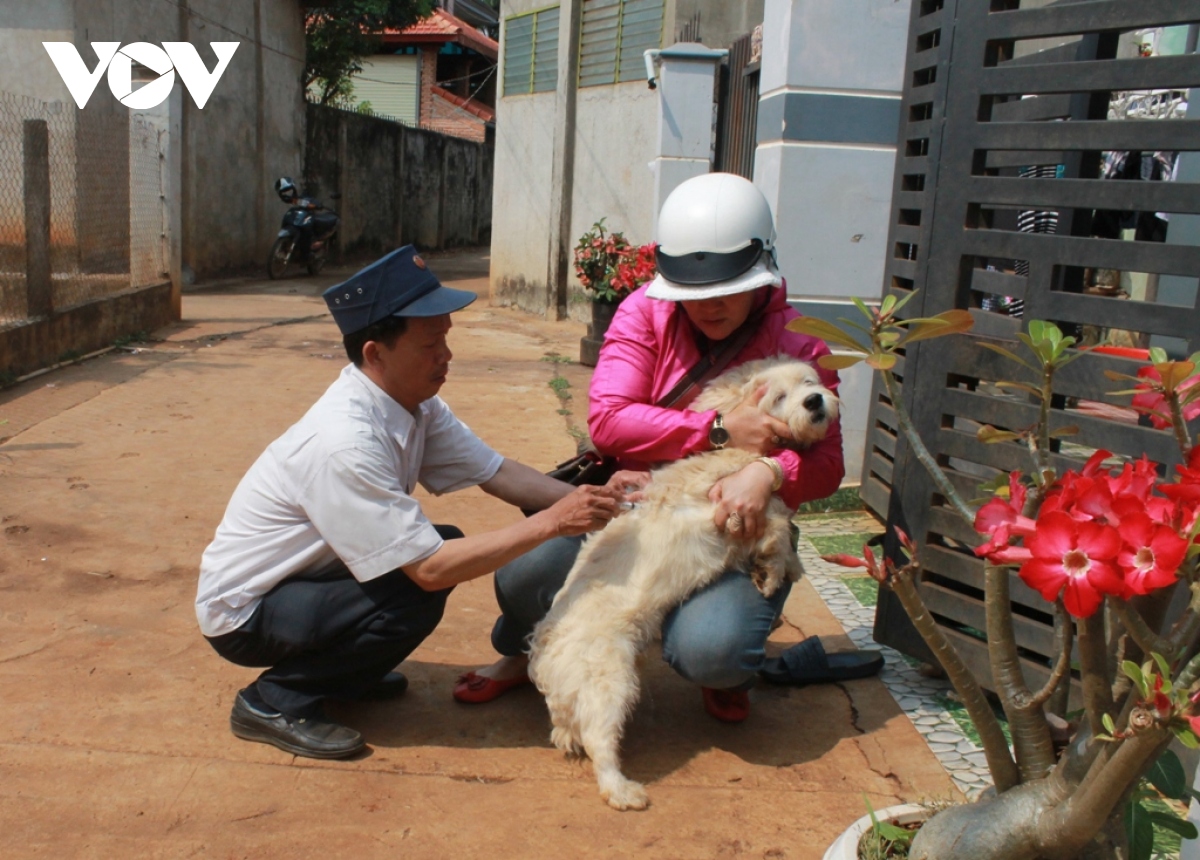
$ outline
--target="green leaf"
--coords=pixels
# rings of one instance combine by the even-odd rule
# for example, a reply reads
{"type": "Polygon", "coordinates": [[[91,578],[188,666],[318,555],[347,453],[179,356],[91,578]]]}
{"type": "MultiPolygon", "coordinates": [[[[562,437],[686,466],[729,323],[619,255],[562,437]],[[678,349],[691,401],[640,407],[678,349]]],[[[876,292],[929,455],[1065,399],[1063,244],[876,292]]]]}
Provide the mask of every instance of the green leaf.
{"type": "Polygon", "coordinates": [[[1196,365],[1186,361],[1175,361],[1155,366],[1159,371],[1164,389],[1169,392],[1177,389],[1179,385],[1193,373],[1196,365]]]}
{"type": "Polygon", "coordinates": [[[1149,350],[1149,359],[1151,363],[1156,365],[1168,361],[1168,357],[1165,349],[1158,347],[1151,347],[1149,350]]]}
{"type": "Polygon", "coordinates": [[[1104,712],[1101,717],[1104,726],[1110,734],[1115,732],[1115,725],[1110,714],[1104,712]]]}
{"type": "Polygon", "coordinates": [[[878,370],[890,370],[897,364],[898,358],[894,353],[874,353],[866,357],[866,363],[871,367],[878,370]]]}
{"type": "Polygon", "coordinates": [[[899,299],[893,310],[894,313],[898,313],[904,306],[916,296],[918,290],[913,290],[899,299]]]}
{"type": "Polygon", "coordinates": [[[1150,812],[1150,818],[1153,825],[1173,832],[1185,839],[1196,839],[1200,833],[1192,822],[1168,813],[1159,811],[1150,812]]]}
{"type": "Polygon", "coordinates": [[[1174,799],[1182,799],[1186,798],[1187,779],[1183,766],[1178,757],[1172,750],[1167,749],[1158,759],[1146,774],[1146,779],[1165,796],[1174,799]]]}
{"type": "Polygon", "coordinates": [[[1104,370],[1103,375],[1107,378],[1113,381],[1118,381],[1127,380],[1137,382],[1141,382],[1142,380],[1135,376],[1120,373],[1110,370],[1104,370]]]}
{"type": "Polygon", "coordinates": [[[864,360],[865,356],[861,355],[832,354],[819,357],[817,362],[820,367],[827,369],[838,370],[847,368],[855,365],[864,360]]]}
{"type": "Polygon", "coordinates": [[[1037,343],[1045,340],[1045,329],[1047,322],[1040,320],[1031,320],[1028,325],[1028,332],[1029,336],[1033,342],[1037,343]]]}
{"type": "Polygon", "coordinates": [[[1129,860],[1150,860],[1153,849],[1153,827],[1148,809],[1140,803],[1131,803],[1127,805],[1125,813],[1125,822],[1129,845],[1129,860]]]}
{"type": "Polygon", "coordinates": [[[1151,656],[1159,669],[1159,673],[1164,680],[1164,685],[1169,684],[1169,679],[1172,674],[1168,663],[1164,656],[1156,652],[1151,652],[1151,656]]]}
{"type": "Polygon", "coordinates": [[[1176,726],[1172,726],[1171,730],[1178,740],[1186,747],[1190,749],[1200,749],[1200,741],[1192,731],[1188,727],[1176,726]]]}
{"type": "Polygon", "coordinates": [[[1020,438],[1019,434],[1009,431],[1000,430],[990,425],[983,425],[977,432],[977,440],[982,443],[989,444],[1008,441],[1012,441],[1020,438]]]}
{"type": "Polygon", "coordinates": [[[860,311],[869,321],[874,322],[874,315],[870,308],[859,298],[852,296],[851,300],[860,311]]]}
{"type": "Polygon", "coordinates": [[[897,299],[894,295],[890,293],[884,297],[881,304],[880,312],[882,316],[887,316],[893,311],[897,303],[897,299]]]}
{"type": "Polygon", "coordinates": [[[867,335],[868,341],[871,337],[871,330],[864,326],[842,317],[837,317],[838,321],[843,323],[850,327],[867,335]]]}
{"type": "Polygon", "coordinates": [[[997,387],[1006,388],[1010,388],[1026,392],[1040,400],[1042,399],[1042,394],[1041,390],[1031,385],[1025,383],[1005,381],[995,383],[997,387]]]}
{"type": "Polygon", "coordinates": [[[1122,670],[1134,683],[1138,687],[1143,699],[1148,698],[1149,694],[1149,689],[1147,680],[1141,668],[1136,663],[1126,660],[1121,663],[1122,670]]]}
{"type": "Polygon", "coordinates": [[[836,325],[821,319],[812,317],[802,317],[791,321],[785,326],[788,330],[802,333],[835,343],[863,353],[870,351],[849,334],[836,325]]]}
{"type": "Polygon", "coordinates": [[[969,311],[963,310],[950,310],[939,314],[929,320],[909,329],[907,336],[903,341],[904,345],[920,340],[966,332],[972,328],[974,320],[969,311]]]}

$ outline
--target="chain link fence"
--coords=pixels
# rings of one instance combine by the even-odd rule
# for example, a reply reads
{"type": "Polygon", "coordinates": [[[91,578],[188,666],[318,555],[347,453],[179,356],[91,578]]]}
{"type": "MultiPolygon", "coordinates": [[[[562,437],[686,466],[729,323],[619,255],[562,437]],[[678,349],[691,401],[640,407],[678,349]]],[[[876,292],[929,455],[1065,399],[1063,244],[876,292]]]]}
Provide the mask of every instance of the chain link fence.
{"type": "Polygon", "coordinates": [[[168,280],[167,215],[165,196],[165,127],[154,119],[119,111],[78,111],[71,104],[45,102],[0,91],[0,329],[168,280]]]}

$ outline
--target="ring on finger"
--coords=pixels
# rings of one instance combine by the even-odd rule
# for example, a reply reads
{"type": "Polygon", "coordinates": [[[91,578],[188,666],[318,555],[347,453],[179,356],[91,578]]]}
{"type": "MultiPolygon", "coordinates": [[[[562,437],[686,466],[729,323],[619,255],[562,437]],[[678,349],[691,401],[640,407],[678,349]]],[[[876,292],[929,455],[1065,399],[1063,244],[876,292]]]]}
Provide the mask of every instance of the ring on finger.
{"type": "Polygon", "coordinates": [[[729,532],[740,532],[743,527],[743,521],[741,515],[735,512],[729,515],[726,522],[726,527],[729,532]]]}
{"type": "Polygon", "coordinates": [[[771,443],[777,446],[782,443],[782,438],[777,435],[773,435],[771,438],[771,443]]]}

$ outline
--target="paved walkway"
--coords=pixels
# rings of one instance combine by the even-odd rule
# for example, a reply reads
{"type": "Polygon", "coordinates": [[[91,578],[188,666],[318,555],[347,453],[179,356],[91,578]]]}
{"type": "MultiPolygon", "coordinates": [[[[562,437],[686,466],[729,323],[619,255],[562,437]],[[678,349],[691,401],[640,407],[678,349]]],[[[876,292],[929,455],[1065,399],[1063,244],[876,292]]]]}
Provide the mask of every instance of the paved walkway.
{"type": "MultiPolygon", "coordinates": [[[[233,695],[254,673],[222,662],[198,635],[192,609],[198,561],[240,476],[266,445],[307,409],[345,364],[336,331],[318,295],[339,273],[318,279],[224,283],[184,294],[184,321],[153,334],[155,339],[37,377],[0,393],[0,838],[3,857],[509,857],[820,858],[826,845],[865,807],[959,794],[954,784],[881,680],[752,691],[753,714],[742,726],[721,725],[704,714],[698,692],[649,655],[644,697],[628,729],[625,753],[629,774],[648,783],[653,806],[644,813],[615,813],[599,800],[588,764],[565,761],[550,745],[544,704],[528,687],[482,708],[459,706],[448,695],[457,674],[493,659],[487,636],[496,610],[489,577],[460,587],[451,598],[443,624],[404,666],[413,684],[401,701],[340,707],[335,715],[365,733],[370,752],[348,762],[315,762],[233,739],[226,724],[233,695]]],[[[583,325],[551,322],[488,304],[487,295],[456,317],[450,343],[457,355],[443,395],[463,419],[504,454],[544,469],[574,452],[589,371],[562,359],[576,358],[583,325]]],[[[848,646],[842,626],[807,580],[794,589],[772,649],[816,633],[848,646]]],[[[520,516],[478,490],[422,500],[434,518],[477,534],[520,516]]],[[[487,293],[485,256],[466,252],[431,258],[431,267],[456,286],[487,293]]]]}

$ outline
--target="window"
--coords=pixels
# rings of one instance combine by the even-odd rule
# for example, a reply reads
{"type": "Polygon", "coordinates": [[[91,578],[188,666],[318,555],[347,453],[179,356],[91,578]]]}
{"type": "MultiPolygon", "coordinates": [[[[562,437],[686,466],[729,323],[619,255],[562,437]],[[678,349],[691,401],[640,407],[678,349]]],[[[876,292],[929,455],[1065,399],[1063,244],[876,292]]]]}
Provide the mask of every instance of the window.
{"type": "Polygon", "coordinates": [[[503,38],[504,48],[504,65],[503,92],[505,96],[550,91],[556,89],[559,18],[559,6],[506,18],[503,38]]]}
{"type": "Polygon", "coordinates": [[[664,0],[584,0],[581,41],[579,86],[583,87],[646,79],[643,52],[647,49],[660,47],[664,9],[664,0]]]}

